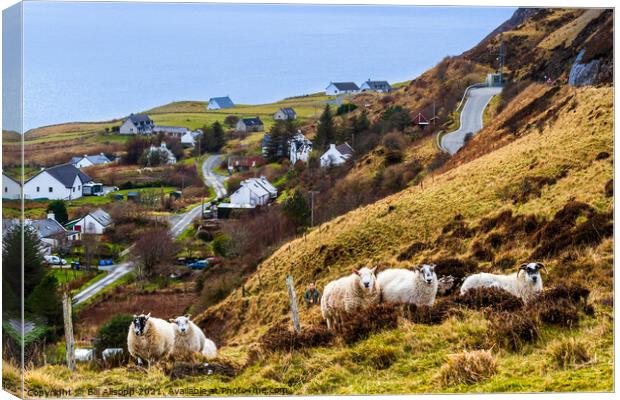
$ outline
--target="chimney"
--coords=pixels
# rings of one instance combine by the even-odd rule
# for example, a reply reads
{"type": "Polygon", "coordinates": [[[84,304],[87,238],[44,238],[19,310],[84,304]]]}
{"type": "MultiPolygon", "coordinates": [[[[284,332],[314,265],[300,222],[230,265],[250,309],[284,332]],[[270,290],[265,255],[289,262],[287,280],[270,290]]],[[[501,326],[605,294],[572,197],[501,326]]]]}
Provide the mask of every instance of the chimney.
{"type": "Polygon", "coordinates": [[[50,212],[47,214],[47,218],[50,219],[55,220],[55,216],[54,212],[50,212]]]}
{"type": "Polygon", "coordinates": [[[330,144],[330,149],[335,149],[336,147],[336,145],[334,144],[330,144]]]}

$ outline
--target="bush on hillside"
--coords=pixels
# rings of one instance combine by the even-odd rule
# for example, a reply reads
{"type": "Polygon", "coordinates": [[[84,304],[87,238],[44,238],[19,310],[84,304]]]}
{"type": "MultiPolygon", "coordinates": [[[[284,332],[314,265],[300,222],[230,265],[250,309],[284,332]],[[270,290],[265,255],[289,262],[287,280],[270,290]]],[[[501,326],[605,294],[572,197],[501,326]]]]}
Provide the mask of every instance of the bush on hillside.
{"type": "Polygon", "coordinates": [[[399,305],[390,303],[380,303],[359,311],[352,315],[346,317],[343,324],[339,327],[340,333],[344,340],[348,344],[352,344],[360,340],[368,338],[372,334],[385,330],[396,329],[398,324],[399,305]]]}
{"type": "Polygon", "coordinates": [[[497,288],[474,288],[469,290],[463,295],[458,297],[456,301],[460,304],[465,306],[471,309],[475,309],[479,310],[484,309],[491,311],[514,311],[523,308],[523,302],[518,298],[505,290],[497,288]]]}
{"type": "Polygon", "coordinates": [[[505,349],[513,351],[519,351],[527,344],[535,342],[540,336],[540,325],[535,315],[524,310],[516,312],[500,312],[492,315],[489,326],[488,335],[491,343],[505,349]]]}
{"type": "Polygon", "coordinates": [[[316,326],[302,327],[301,332],[297,334],[289,328],[289,324],[283,323],[271,327],[260,339],[261,348],[267,351],[290,351],[300,349],[327,346],[331,344],[334,338],[334,334],[324,326],[316,326]]]}
{"type": "Polygon", "coordinates": [[[120,314],[116,314],[106,321],[97,331],[95,337],[95,348],[96,358],[100,360],[102,351],[107,348],[123,348],[123,356],[119,358],[118,362],[126,362],[129,358],[127,347],[127,338],[128,330],[133,319],[133,315],[121,313],[120,314]]]}

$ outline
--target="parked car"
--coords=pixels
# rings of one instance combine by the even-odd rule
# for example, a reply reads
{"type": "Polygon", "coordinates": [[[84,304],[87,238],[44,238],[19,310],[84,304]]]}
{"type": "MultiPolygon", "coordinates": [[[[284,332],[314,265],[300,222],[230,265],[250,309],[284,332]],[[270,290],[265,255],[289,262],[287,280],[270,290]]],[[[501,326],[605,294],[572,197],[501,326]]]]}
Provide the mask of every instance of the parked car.
{"type": "Polygon", "coordinates": [[[49,255],[45,255],[47,256],[44,256],[45,261],[50,265],[66,265],[67,263],[68,262],[64,259],[57,256],[49,255]]]}
{"type": "Polygon", "coordinates": [[[222,259],[218,257],[208,257],[206,260],[209,266],[221,265],[222,259]]]}
{"type": "Polygon", "coordinates": [[[206,260],[198,260],[187,265],[189,268],[194,269],[203,269],[207,267],[208,265],[208,261],[206,260]]]}

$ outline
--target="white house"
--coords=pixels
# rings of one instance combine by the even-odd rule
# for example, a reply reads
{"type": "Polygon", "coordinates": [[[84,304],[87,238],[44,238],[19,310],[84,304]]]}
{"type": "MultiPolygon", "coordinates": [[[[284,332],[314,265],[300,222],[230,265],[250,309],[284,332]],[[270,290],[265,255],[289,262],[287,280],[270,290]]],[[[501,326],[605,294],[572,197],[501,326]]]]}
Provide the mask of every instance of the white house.
{"type": "Polygon", "coordinates": [[[67,241],[70,241],[79,239],[79,233],[73,230],[66,230],[55,218],[54,213],[49,213],[46,219],[34,220],[25,219],[25,223],[35,228],[40,239],[50,250],[57,250],[59,246],[66,245],[67,241]]]}
{"type": "Polygon", "coordinates": [[[131,114],[124,122],[119,129],[120,134],[134,135],[139,134],[151,134],[153,129],[154,125],[153,121],[145,114],[131,114]]]}
{"type": "Polygon", "coordinates": [[[156,135],[162,133],[166,135],[177,137],[181,137],[191,130],[185,127],[175,126],[171,126],[155,125],[152,129],[152,133],[156,135]]]}
{"type": "Polygon", "coordinates": [[[103,234],[105,229],[113,225],[113,221],[110,215],[100,208],[92,211],[80,218],[69,222],[67,226],[74,231],[82,233],[95,234],[103,234]]]}
{"type": "Polygon", "coordinates": [[[234,107],[234,104],[228,95],[224,97],[217,97],[209,99],[209,101],[207,107],[208,110],[214,110],[230,108],[234,107]]]}
{"type": "Polygon", "coordinates": [[[88,155],[72,157],[69,163],[80,169],[96,165],[101,165],[110,163],[111,161],[103,152],[98,155],[88,155]]]}
{"type": "Polygon", "coordinates": [[[268,181],[264,176],[259,178],[251,178],[241,182],[241,187],[230,196],[230,200],[231,204],[257,206],[264,206],[272,199],[277,198],[277,189],[272,185],[268,181]]]}
{"type": "Polygon", "coordinates": [[[243,118],[238,121],[236,125],[236,132],[259,132],[264,130],[264,125],[262,121],[258,116],[254,118],[243,118]]]}
{"type": "Polygon", "coordinates": [[[368,91],[372,91],[380,93],[387,93],[392,91],[391,85],[386,81],[372,81],[369,79],[363,83],[360,87],[361,92],[368,91]]]}
{"type": "Polygon", "coordinates": [[[360,92],[360,88],[353,82],[330,82],[330,83],[325,90],[325,94],[329,95],[352,94],[360,92]]]}
{"type": "Polygon", "coordinates": [[[354,151],[349,144],[345,142],[345,143],[337,146],[331,143],[329,148],[320,158],[320,163],[321,167],[339,166],[343,164],[352,157],[354,151]]]}
{"type": "Polygon", "coordinates": [[[203,134],[202,130],[198,129],[197,130],[185,133],[181,138],[181,142],[183,146],[190,147],[194,147],[199,137],[203,134]]]}
{"type": "Polygon", "coordinates": [[[175,164],[177,161],[176,156],[172,152],[166,145],[164,141],[162,141],[159,147],[152,145],[150,147],[147,151],[147,159],[150,159],[151,156],[156,153],[159,153],[162,158],[162,161],[167,164],[175,164]]]}
{"type": "Polygon", "coordinates": [[[2,193],[2,199],[21,199],[21,184],[16,180],[7,175],[3,171],[2,176],[2,184],[3,188],[2,193]]]}
{"type": "Polygon", "coordinates": [[[295,120],[297,116],[296,113],[293,108],[287,107],[289,108],[280,108],[273,116],[274,120],[295,120]]]}
{"type": "Polygon", "coordinates": [[[289,140],[289,161],[294,165],[299,159],[306,164],[312,150],[312,142],[308,139],[299,131],[289,140]]]}
{"type": "Polygon", "coordinates": [[[43,169],[24,183],[23,189],[24,199],[76,199],[82,197],[83,193],[83,185],[92,182],[92,179],[73,165],[67,163],[43,169]]]}

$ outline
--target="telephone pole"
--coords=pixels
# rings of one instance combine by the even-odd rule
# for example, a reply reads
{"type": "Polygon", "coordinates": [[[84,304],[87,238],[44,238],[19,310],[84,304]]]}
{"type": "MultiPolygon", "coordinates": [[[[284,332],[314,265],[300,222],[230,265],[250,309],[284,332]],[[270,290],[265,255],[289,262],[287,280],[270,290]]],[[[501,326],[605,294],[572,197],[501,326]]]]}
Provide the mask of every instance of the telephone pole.
{"type": "Polygon", "coordinates": [[[311,227],[314,227],[314,195],[319,193],[321,192],[317,191],[310,190],[309,192],[311,196],[311,227]]]}

